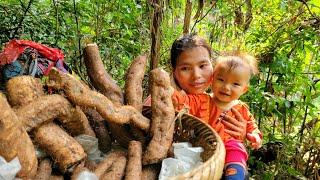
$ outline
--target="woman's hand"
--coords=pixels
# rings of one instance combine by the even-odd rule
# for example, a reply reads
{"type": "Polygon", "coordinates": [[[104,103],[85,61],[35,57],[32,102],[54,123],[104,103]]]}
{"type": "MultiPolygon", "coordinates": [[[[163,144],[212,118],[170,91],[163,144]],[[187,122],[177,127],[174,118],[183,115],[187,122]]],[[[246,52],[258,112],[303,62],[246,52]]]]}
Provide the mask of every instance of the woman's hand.
{"type": "Polygon", "coordinates": [[[222,121],[222,122],[226,128],[225,131],[226,133],[230,135],[236,139],[243,140],[246,138],[246,127],[247,123],[246,122],[243,118],[241,114],[234,108],[231,108],[231,110],[235,116],[236,118],[231,117],[227,115],[222,115],[223,120],[222,121]]]}

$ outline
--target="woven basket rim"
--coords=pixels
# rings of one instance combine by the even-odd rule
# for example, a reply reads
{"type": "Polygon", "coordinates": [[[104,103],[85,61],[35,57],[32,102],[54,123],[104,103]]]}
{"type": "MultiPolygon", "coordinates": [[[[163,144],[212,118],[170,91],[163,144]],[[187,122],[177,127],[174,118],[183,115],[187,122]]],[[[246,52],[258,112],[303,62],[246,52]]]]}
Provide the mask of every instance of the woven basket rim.
{"type": "MultiPolygon", "coordinates": [[[[216,131],[208,124],[204,122],[199,118],[187,113],[186,113],[181,116],[187,116],[188,119],[192,118],[194,122],[195,120],[197,124],[200,124],[211,132],[214,137],[216,141],[215,149],[213,153],[210,158],[209,158],[205,161],[203,163],[187,172],[174,176],[167,177],[167,178],[172,179],[189,179],[196,175],[204,169],[208,168],[212,169],[212,163],[216,161],[221,161],[220,163],[221,167],[215,167],[216,170],[217,168],[219,172],[214,172],[218,174],[213,176],[217,177],[218,176],[220,178],[222,174],[224,164],[225,154],[225,149],[224,144],[222,140],[216,131]]],[[[111,132],[117,137],[120,142],[120,144],[122,143],[126,145],[131,138],[129,137],[124,137],[123,134],[119,135],[120,132],[115,131],[117,132],[111,132]]],[[[143,111],[147,110],[151,111],[151,107],[149,106],[143,106],[143,111]]],[[[197,178],[200,179],[202,178],[197,178]]]]}
{"type": "MultiPolygon", "coordinates": [[[[207,127],[212,132],[216,139],[216,147],[215,151],[211,157],[204,162],[198,166],[185,173],[174,176],[171,176],[167,178],[173,179],[190,178],[198,172],[206,168],[211,165],[212,162],[216,160],[216,158],[221,157],[224,161],[225,157],[225,149],[224,144],[221,138],[215,130],[208,124],[204,122],[199,118],[187,113],[185,115],[189,116],[196,120],[197,120],[203,125],[207,127]],[[217,154],[217,151],[219,150],[221,154],[217,154]]],[[[222,167],[224,164],[223,162],[222,167]]],[[[222,172],[221,173],[222,175],[222,172]]]]}

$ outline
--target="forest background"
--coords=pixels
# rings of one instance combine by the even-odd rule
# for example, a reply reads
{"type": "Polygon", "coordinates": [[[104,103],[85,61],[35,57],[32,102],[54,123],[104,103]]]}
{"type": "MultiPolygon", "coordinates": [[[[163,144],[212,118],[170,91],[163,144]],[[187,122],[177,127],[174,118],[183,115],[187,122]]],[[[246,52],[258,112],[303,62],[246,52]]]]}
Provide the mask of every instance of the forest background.
{"type": "Polygon", "coordinates": [[[320,42],[320,0],[243,0],[211,1],[197,0],[116,0],[112,1],[96,0],[2,0],[0,4],[0,47],[4,46],[7,41],[14,38],[31,40],[62,49],[67,63],[78,76],[90,84],[83,61],[83,49],[87,43],[97,42],[106,69],[122,88],[125,81],[124,76],[127,69],[133,59],[141,54],[148,53],[151,60],[149,68],[157,66],[170,70],[168,65],[170,47],[174,40],[184,33],[194,32],[206,38],[210,43],[216,56],[222,51],[239,49],[247,51],[255,55],[260,61],[260,74],[252,80],[250,91],[242,99],[250,106],[264,135],[264,147],[258,152],[252,152],[249,161],[251,177],[255,179],[320,179],[320,83],[320,62],[319,58],[320,42]]]}

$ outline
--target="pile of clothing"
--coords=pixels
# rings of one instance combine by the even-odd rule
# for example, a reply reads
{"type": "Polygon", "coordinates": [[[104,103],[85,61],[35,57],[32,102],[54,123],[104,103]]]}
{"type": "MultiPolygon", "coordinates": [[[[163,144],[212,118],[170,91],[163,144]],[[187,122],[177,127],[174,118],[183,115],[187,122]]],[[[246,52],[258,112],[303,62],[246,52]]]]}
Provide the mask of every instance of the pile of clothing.
{"type": "Polygon", "coordinates": [[[8,42],[3,50],[0,54],[0,66],[3,66],[1,70],[2,79],[6,82],[11,78],[16,76],[23,75],[30,75],[34,77],[40,77],[48,75],[52,67],[55,67],[61,71],[66,73],[71,72],[70,68],[65,64],[64,59],[64,55],[62,51],[58,49],[49,47],[29,40],[17,40],[15,39],[8,42]]]}

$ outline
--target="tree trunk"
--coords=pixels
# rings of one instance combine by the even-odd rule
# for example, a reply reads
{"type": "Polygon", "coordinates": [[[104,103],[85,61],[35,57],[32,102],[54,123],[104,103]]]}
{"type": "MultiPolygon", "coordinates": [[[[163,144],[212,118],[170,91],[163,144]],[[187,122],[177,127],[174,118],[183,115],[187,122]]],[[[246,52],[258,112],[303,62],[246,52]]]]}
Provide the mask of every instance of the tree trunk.
{"type": "Polygon", "coordinates": [[[154,0],[150,2],[153,7],[154,7],[152,24],[151,29],[151,41],[152,39],[151,46],[151,59],[150,64],[151,70],[158,67],[159,62],[160,46],[161,37],[160,39],[160,27],[163,15],[162,8],[164,3],[163,0],[154,0]]]}
{"type": "Polygon", "coordinates": [[[191,0],[187,0],[186,3],[185,12],[184,23],[183,30],[183,34],[188,34],[189,32],[190,22],[192,10],[192,2],[191,0]]]}

